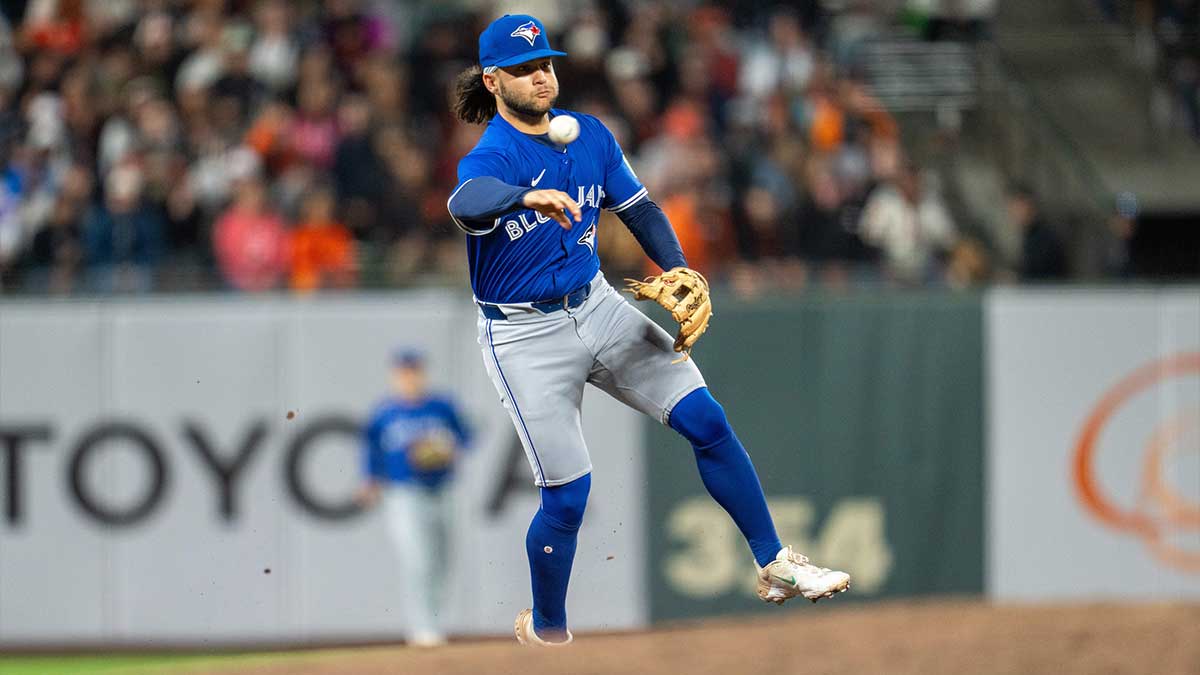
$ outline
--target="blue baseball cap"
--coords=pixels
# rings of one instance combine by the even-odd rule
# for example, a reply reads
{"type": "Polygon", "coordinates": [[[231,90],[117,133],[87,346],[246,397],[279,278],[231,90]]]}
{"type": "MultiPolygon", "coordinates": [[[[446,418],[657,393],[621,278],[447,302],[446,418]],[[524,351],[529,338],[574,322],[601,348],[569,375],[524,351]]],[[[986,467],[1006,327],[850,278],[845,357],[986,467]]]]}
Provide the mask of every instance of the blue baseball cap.
{"type": "Polygon", "coordinates": [[[419,350],[412,348],[400,348],[393,351],[391,357],[391,362],[394,367],[412,368],[419,368],[423,367],[426,359],[424,354],[419,350]]]}
{"type": "Polygon", "coordinates": [[[528,15],[505,15],[493,21],[479,36],[479,62],[482,67],[506,67],[549,56],[567,56],[565,52],[557,51],[550,48],[543,24],[537,19],[528,15]]]}

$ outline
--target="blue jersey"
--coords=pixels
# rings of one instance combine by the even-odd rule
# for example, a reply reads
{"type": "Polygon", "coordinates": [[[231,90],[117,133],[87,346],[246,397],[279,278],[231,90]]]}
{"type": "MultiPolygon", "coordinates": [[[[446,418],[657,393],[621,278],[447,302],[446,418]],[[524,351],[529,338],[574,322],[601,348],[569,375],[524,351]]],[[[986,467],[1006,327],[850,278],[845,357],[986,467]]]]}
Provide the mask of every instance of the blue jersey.
{"type": "Polygon", "coordinates": [[[600,268],[596,247],[596,228],[601,208],[618,213],[646,198],[646,192],[629,165],[611,132],[594,116],[552,108],[550,115],[569,114],[580,122],[580,137],[565,147],[551,143],[544,137],[521,133],[498,114],[493,117],[475,148],[458,163],[458,189],[472,179],[489,175],[509,185],[561,190],[577,200],[583,217],[568,232],[552,219],[522,207],[504,214],[482,228],[466,228],[471,282],[476,299],[493,303],[532,302],[560,298],[591,280],[600,268]]]}
{"type": "Polygon", "coordinates": [[[364,431],[364,469],[369,477],[380,482],[416,482],[433,487],[439,486],[450,477],[457,452],[469,443],[469,434],[452,403],[446,399],[431,397],[421,401],[409,402],[393,399],[384,400],[375,407],[364,431]]]}

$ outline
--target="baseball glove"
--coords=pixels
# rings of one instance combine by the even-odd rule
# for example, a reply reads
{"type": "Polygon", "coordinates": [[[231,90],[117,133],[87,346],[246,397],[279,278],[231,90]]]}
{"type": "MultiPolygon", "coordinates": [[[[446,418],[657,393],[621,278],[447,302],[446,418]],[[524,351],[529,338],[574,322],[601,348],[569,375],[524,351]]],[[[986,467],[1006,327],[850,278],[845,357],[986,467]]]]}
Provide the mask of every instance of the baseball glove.
{"type": "Polygon", "coordinates": [[[643,281],[627,279],[626,290],[632,293],[637,300],[653,300],[670,312],[673,318],[680,326],[674,345],[674,350],[683,354],[682,360],[687,360],[693,346],[707,329],[712,313],[708,282],[699,272],[685,267],[676,267],[660,275],[648,277],[643,281]]]}
{"type": "Polygon", "coordinates": [[[454,459],[454,444],[451,436],[444,433],[430,433],[414,443],[410,449],[408,458],[410,466],[419,471],[428,472],[436,471],[448,468],[454,459]]]}

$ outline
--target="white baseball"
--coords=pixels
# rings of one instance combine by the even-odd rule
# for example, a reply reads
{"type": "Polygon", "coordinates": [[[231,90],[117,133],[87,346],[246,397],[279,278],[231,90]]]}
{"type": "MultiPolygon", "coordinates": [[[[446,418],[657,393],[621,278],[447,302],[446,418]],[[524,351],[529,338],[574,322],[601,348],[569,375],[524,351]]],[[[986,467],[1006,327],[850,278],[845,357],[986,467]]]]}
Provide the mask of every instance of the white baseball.
{"type": "Polygon", "coordinates": [[[578,122],[574,117],[567,115],[559,115],[554,117],[550,120],[548,136],[551,141],[563,145],[573,142],[578,136],[580,132],[580,127],[578,122]]]}

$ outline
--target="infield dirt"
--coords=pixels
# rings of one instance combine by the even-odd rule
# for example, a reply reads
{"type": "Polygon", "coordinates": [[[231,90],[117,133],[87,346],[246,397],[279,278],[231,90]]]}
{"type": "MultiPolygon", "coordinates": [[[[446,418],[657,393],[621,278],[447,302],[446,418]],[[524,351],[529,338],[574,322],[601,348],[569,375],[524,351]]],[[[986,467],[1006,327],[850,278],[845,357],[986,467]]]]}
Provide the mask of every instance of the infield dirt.
{"type": "Polygon", "coordinates": [[[457,642],[441,648],[375,647],[316,652],[265,665],[220,670],[241,675],[328,675],[385,673],[459,675],[554,673],[560,675],[619,673],[711,675],[907,673],[929,675],[974,673],[1007,674],[1055,673],[1060,674],[1093,673],[1200,674],[1200,605],[1166,604],[1121,605],[1097,604],[1067,606],[1001,605],[956,601],[891,602],[877,605],[797,604],[783,607],[775,618],[726,618],[633,633],[578,635],[574,644],[565,649],[522,649],[512,639],[457,642]]]}

